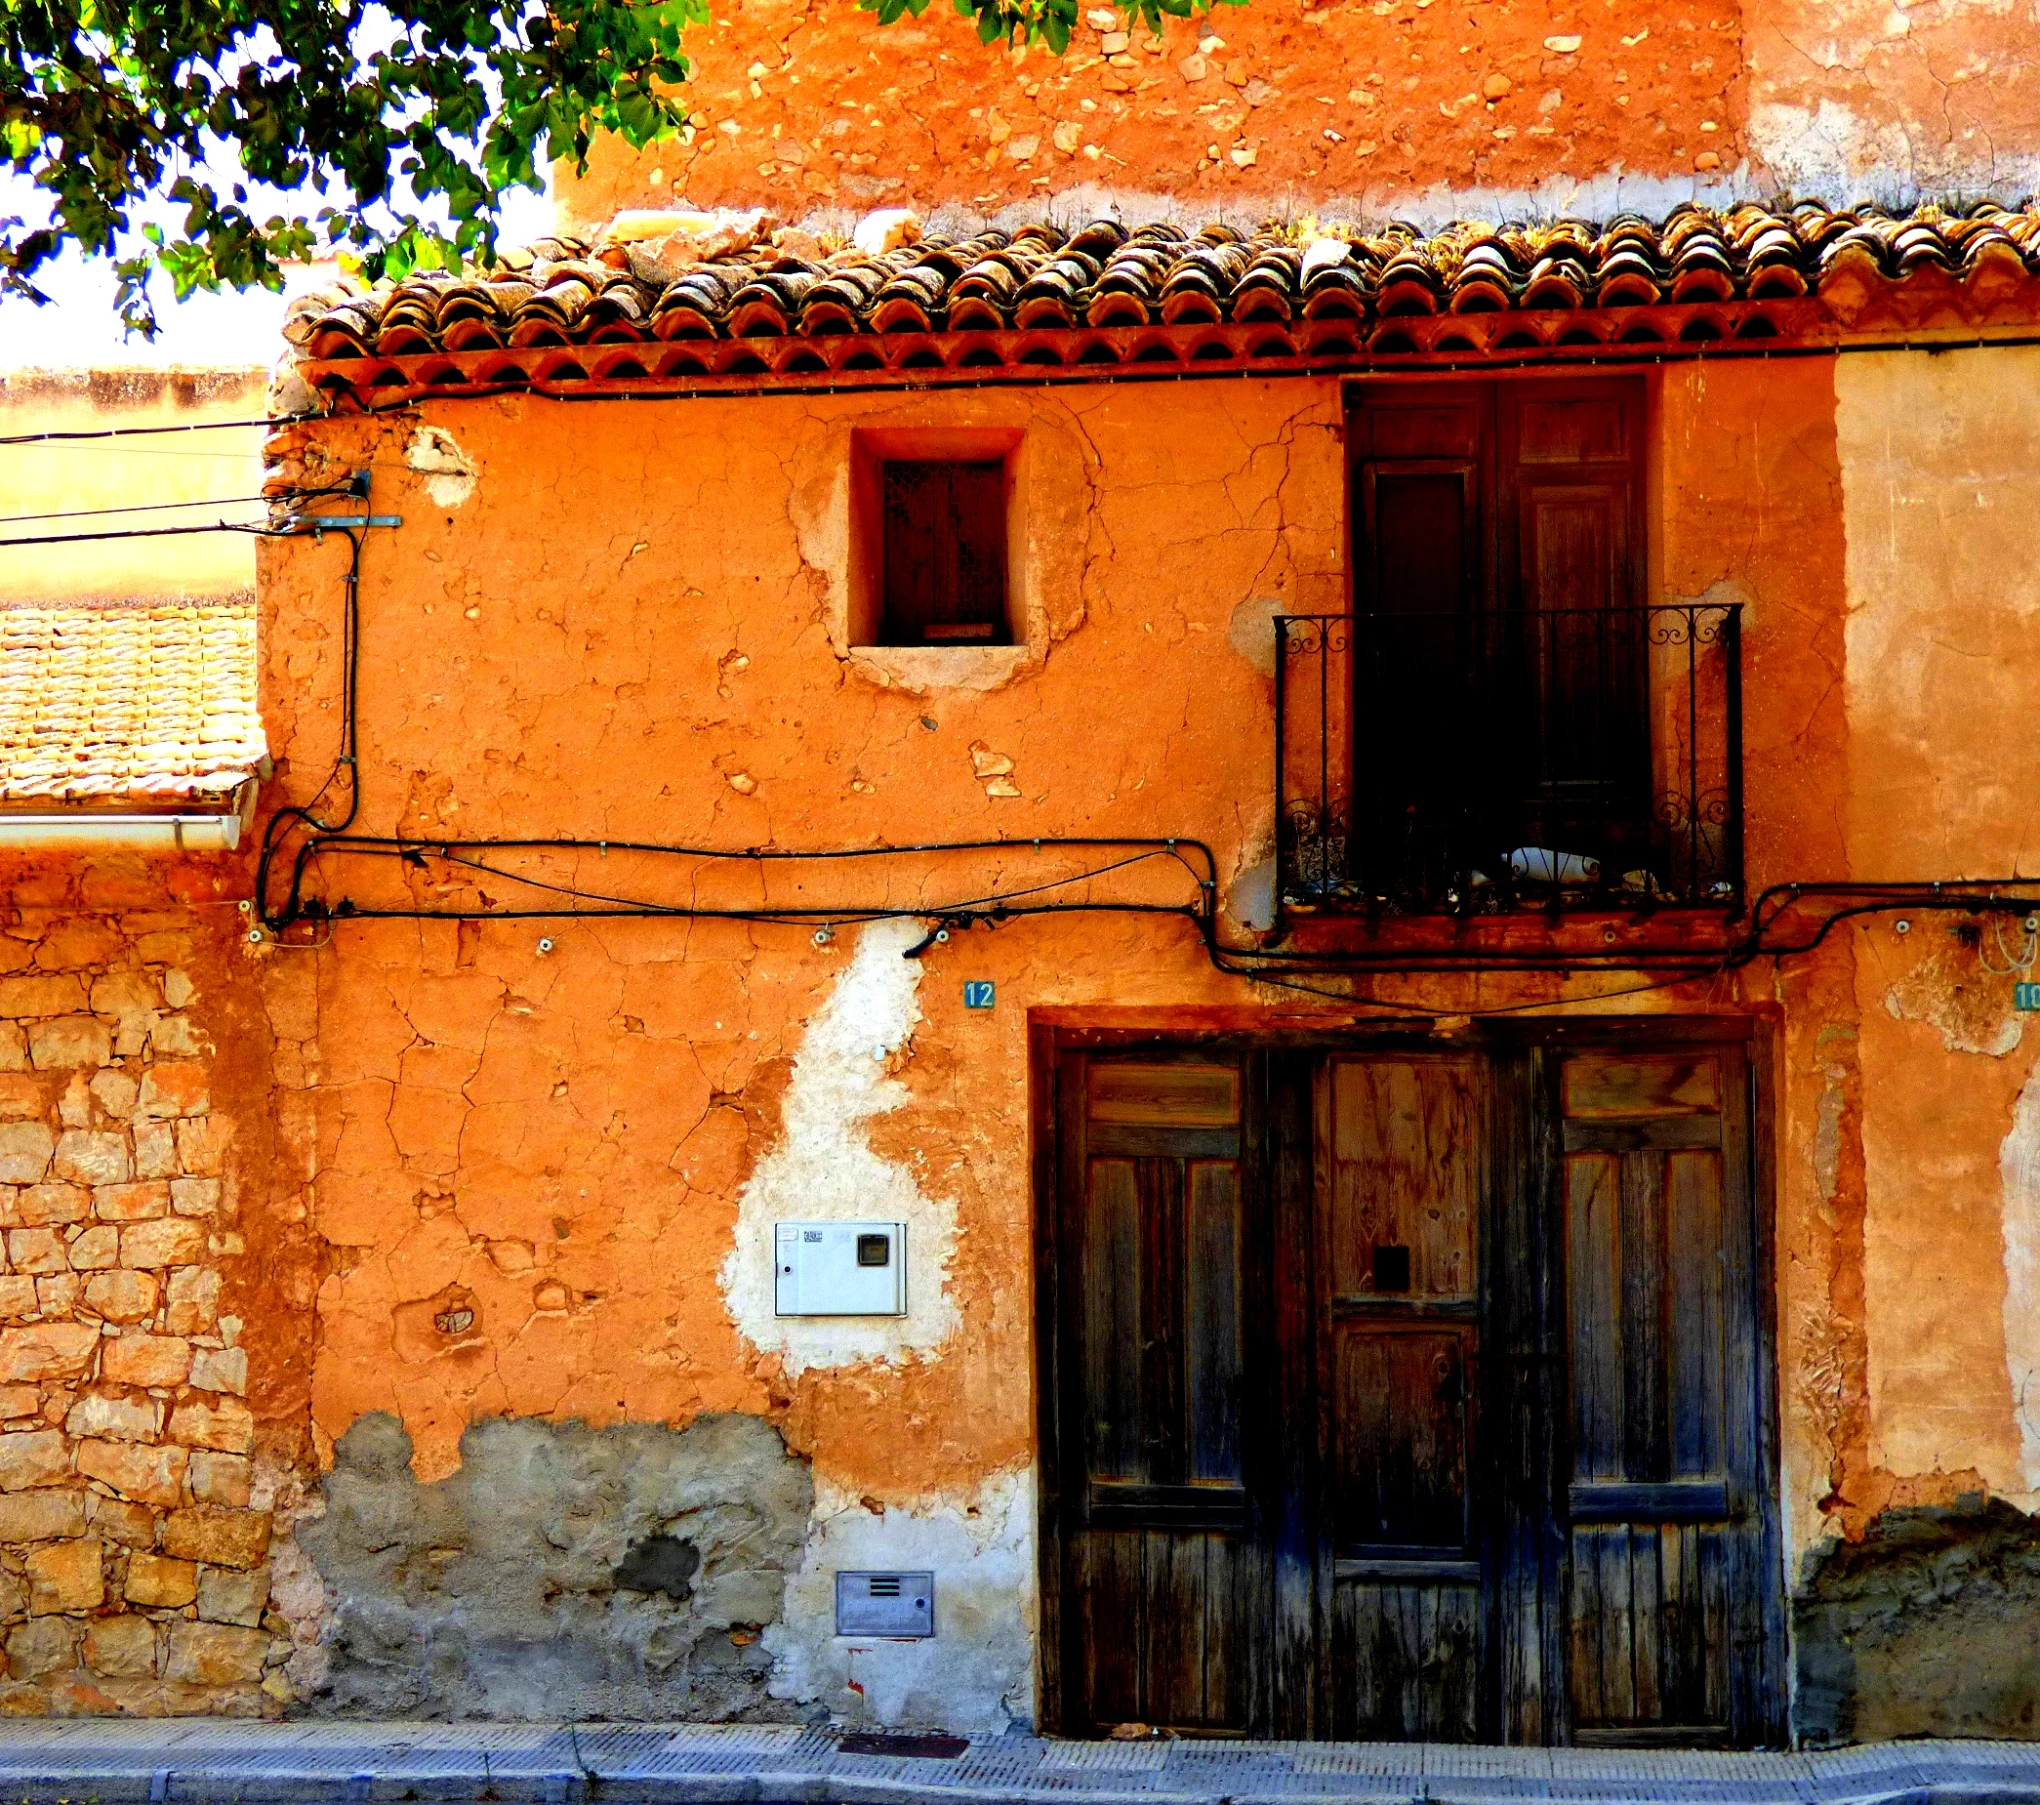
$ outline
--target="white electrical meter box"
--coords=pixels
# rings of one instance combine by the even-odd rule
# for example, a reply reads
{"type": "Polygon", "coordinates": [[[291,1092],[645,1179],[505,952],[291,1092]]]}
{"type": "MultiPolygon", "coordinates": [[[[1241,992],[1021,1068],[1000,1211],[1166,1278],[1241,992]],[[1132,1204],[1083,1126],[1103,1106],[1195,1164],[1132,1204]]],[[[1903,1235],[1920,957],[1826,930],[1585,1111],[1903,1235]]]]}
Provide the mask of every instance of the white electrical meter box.
{"type": "Polygon", "coordinates": [[[896,1222],[806,1222],[775,1225],[775,1313],[780,1316],[826,1315],[899,1316],[906,1312],[905,1223],[896,1222]]]}

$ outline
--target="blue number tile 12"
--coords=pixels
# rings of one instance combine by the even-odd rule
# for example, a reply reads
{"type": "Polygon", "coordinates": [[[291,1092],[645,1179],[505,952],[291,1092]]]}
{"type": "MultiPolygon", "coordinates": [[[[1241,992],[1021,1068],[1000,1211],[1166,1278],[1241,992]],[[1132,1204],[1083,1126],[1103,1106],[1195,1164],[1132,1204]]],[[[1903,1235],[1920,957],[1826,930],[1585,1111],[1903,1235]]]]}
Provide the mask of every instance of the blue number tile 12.
{"type": "Polygon", "coordinates": [[[963,995],[965,1008],[991,1010],[995,1004],[995,982],[979,980],[966,980],[963,985],[963,995]]]}

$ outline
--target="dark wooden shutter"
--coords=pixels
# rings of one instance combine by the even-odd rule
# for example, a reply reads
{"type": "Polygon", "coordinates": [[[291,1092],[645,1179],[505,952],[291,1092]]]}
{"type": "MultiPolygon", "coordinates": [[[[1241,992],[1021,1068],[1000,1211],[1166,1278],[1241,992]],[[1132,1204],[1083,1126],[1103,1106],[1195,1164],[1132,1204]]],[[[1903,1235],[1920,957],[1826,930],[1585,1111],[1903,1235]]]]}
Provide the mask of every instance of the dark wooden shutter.
{"type": "Polygon", "coordinates": [[[1481,623],[1492,578],[1493,388],[1481,383],[1363,390],[1349,420],[1349,454],[1352,459],[1355,615],[1351,636],[1354,770],[1350,859],[1353,876],[1369,889],[1390,894],[1409,881],[1436,885],[1467,859],[1468,806],[1477,806],[1486,716],[1481,690],[1481,623]]]}
{"type": "Polygon", "coordinates": [[[1646,734],[1647,635],[1635,610],[1643,604],[1642,386],[1627,380],[1505,387],[1499,412],[1501,506],[1512,532],[1502,551],[1505,589],[1520,607],[1516,728],[1543,807],[1530,825],[1546,846],[1597,857],[1617,856],[1648,819],[1649,752],[1646,734]]]}
{"type": "Polygon", "coordinates": [[[1768,1573],[1754,1224],[1749,1186],[1747,1065],[1740,1047],[1714,1046],[1659,1054],[1573,1054],[1562,1064],[1563,1230],[1569,1350],[1571,1457],[1565,1501],[1569,1535],[1570,1698],[1573,1736],[1580,1741],[1757,1741],[1770,1731],[1775,1688],[1766,1611],[1777,1577],[1768,1573]]]}
{"type": "Polygon", "coordinates": [[[887,461],[883,467],[884,643],[900,645],[931,643],[1009,644],[1006,558],[1005,471],[998,462],[887,461]]]}
{"type": "Polygon", "coordinates": [[[1475,1509],[1475,1403],[1479,1388],[1477,1239],[1486,1123],[1482,1067],[1473,1058],[1412,1056],[1331,1059],[1320,1085],[1321,1181],[1327,1194],[1320,1249],[1326,1502],[1331,1521],[1332,1734],[1341,1738],[1472,1740],[1481,1732],[1483,1696],[1482,1530],[1475,1509]]]}
{"type": "Polygon", "coordinates": [[[1265,1681],[1270,1596],[1266,1562],[1251,1539],[1244,1397],[1259,1261],[1244,1200],[1242,1068],[1238,1062],[1103,1059],[1070,1054],[1061,1066],[1064,1178],[1059,1254],[1064,1374],[1058,1438],[1062,1451],[1064,1578],[1062,1598],[1064,1719],[1072,1731],[1134,1721],[1174,1730],[1243,1732],[1249,1725],[1252,1687],[1265,1681]]]}

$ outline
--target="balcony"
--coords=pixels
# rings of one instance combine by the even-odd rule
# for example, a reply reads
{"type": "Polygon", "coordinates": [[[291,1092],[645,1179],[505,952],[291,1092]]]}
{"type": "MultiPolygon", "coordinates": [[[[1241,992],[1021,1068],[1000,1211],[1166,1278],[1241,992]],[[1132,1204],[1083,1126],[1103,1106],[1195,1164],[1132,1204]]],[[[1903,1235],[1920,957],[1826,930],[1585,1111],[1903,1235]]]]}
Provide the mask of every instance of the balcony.
{"type": "Polygon", "coordinates": [[[1740,606],[1692,603],[1644,608],[1277,617],[1276,698],[1279,891],[1284,911],[1426,916],[1739,908],[1742,891],[1740,606]]]}

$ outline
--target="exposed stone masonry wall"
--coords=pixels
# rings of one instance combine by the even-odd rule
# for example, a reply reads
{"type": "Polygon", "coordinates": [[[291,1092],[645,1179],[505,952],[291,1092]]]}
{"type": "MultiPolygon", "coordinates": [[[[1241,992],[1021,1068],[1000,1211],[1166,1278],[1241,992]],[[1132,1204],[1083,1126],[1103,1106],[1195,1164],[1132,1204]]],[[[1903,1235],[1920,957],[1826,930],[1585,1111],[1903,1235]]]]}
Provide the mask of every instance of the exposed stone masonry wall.
{"type": "Polygon", "coordinates": [[[291,1651],[286,1623],[269,1608],[271,1513],[254,1507],[256,1434],[242,1321],[224,1307],[224,1276],[243,1248],[231,1151],[237,1125],[214,1095],[215,1054],[200,977],[193,976],[194,913],[177,908],[154,914],[28,916],[0,929],[0,1510],[0,1617],[7,1662],[0,1712],[263,1712],[290,1696],[280,1665],[291,1651]]]}

